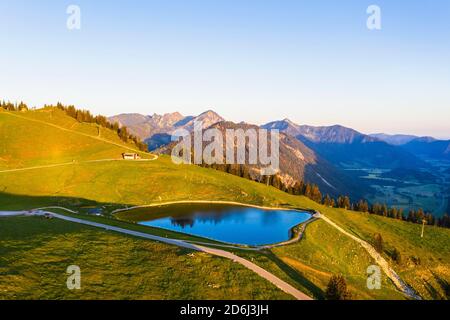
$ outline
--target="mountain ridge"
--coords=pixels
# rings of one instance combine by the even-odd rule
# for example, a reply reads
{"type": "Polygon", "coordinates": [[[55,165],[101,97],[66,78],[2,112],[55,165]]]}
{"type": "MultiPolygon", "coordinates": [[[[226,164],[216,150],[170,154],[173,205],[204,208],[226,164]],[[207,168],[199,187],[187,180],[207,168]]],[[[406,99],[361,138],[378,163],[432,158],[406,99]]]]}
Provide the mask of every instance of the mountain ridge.
{"type": "Polygon", "coordinates": [[[116,122],[121,126],[126,126],[132,134],[136,135],[146,143],[148,144],[149,150],[153,150],[171,141],[171,134],[178,130],[186,130],[190,132],[194,129],[194,123],[201,121],[204,128],[225,120],[218,114],[212,110],[208,110],[196,116],[185,116],[178,112],[168,113],[161,115],[157,114],[149,115],[144,115],[137,113],[125,113],[107,118],[112,122],[116,122]]]}
{"type": "MultiPolygon", "coordinates": [[[[292,187],[294,183],[303,181],[309,183],[318,185],[321,191],[332,196],[338,196],[341,194],[347,194],[357,198],[362,198],[364,194],[362,190],[367,191],[367,187],[363,181],[358,181],[334,165],[321,157],[313,150],[306,146],[303,142],[288,134],[281,132],[280,134],[279,163],[280,167],[279,176],[283,183],[287,187],[292,187]]],[[[218,129],[223,134],[223,141],[225,141],[225,134],[226,130],[231,129],[235,130],[240,129],[244,130],[253,129],[258,129],[260,126],[243,123],[236,123],[229,121],[223,121],[215,123],[211,126],[203,129],[212,128],[218,129]]],[[[260,170],[263,166],[246,164],[244,166],[250,179],[261,181],[260,170]]],[[[157,153],[170,154],[176,143],[172,142],[155,150],[157,153]]],[[[246,145],[246,160],[248,157],[249,149],[250,145],[246,145]]],[[[270,144],[268,141],[268,152],[270,153],[270,144]]],[[[224,145],[224,155],[226,151],[224,145]]],[[[205,143],[203,143],[203,148],[205,147],[205,143]]]]}
{"type": "Polygon", "coordinates": [[[352,167],[356,166],[363,167],[369,165],[374,167],[387,168],[391,168],[400,166],[413,167],[418,167],[427,166],[422,161],[407,151],[396,146],[391,145],[374,137],[359,132],[353,129],[339,125],[327,126],[317,126],[299,125],[287,119],[284,120],[271,122],[262,126],[262,128],[271,129],[276,129],[294,136],[330,162],[343,167],[352,167]]]}

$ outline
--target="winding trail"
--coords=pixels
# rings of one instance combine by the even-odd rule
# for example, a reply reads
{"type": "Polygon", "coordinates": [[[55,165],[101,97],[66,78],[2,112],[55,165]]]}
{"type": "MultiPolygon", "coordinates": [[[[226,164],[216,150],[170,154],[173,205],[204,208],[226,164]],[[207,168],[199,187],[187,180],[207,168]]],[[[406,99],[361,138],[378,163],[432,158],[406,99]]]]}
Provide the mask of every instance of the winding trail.
{"type": "Polygon", "coordinates": [[[93,160],[79,161],[75,161],[63,163],[29,167],[19,168],[12,169],[0,170],[0,173],[7,173],[24,171],[41,169],[58,167],[74,165],[81,164],[95,163],[108,162],[117,162],[121,161],[130,162],[141,162],[154,161],[158,159],[158,158],[155,154],[155,158],[149,159],[130,160],[118,159],[105,159],[93,160]]]}
{"type": "MultiPolygon", "coordinates": [[[[274,275],[253,263],[230,252],[224,250],[206,247],[203,245],[216,246],[246,250],[254,250],[269,249],[275,246],[284,245],[300,240],[302,236],[307,224],[316,220],[321,219],[342,233],[360,244],[369,254],[381,268],[399,290],[409,298],[421,301],[421,297],[416,294],[413,289],[409,287],[389,265],[389,264],[370,244],[345,230],[324,215],[317,211],[310,220],[303,225],[302,229],[297,237],[284,243],[267,246],[251,248],[244,248],[227,245],[185,241],[176,239],[166,238],[113,226],[84,220],[46,211],[50,209],[60,209],[72,213],[78,212],[62,207],[54,206],[52,207],[45,207],[33,210],[37,212],[36,215],[49,214],[56,218],[72,222],[100,228],[106,230],[112,231],[161,242],[193,250],[207,253],[229,259],[240,264],[256,273],[276,286],[280,289],[300,300],[312,300],[310,297],[274,275]]],[[[280,208],[269,208],[244,204],[236,202],[218,201],[197,201],[196,203],[221,203],[241,205],[276,210],[280,208]]],[[[32,215],[32,211],[19,211],[15,212],[7,211],[0,211],[0,217],[4,216],[23,215],[32,215]]],[[[115,210],[114,213],[131,210],[135,208],[158,206],[174,203],[186,203],[184,202],[175,201],[173,202],[128,208],[115,210]]],[[[191,203],[194,201],[186,201],[191,203]]]]}
{"type": "Polygon", "coordinates": [[[332,226],[345,235],[351,238],[362,246],[376,262],[382,269],[400,291],[410,298],[417,300],[421,300],[421,297],[416,294],[413,289],[408,286],[400,277],[389,265],[389,264],[370,244],[363,240],[348,232],[339,226],[328,218],[322,214],[318,214],[319,218],[326,222],[332,226]]]}
{"type": "MultiPolygon", "coordinates": [[[[259,247],[250,248],[246,250],[255,250],[268,249],[283,245],[287,245],[299,241],[302,236],[307,224],[316,220],[321,219],[329,224],[345,235],[359,243],[370,255],[399,290],[409,298],[417,300],[421,300],[421,297],[416,294],[413,289],[408,286],[394,270],[390,267],[388,262],[367,242],[346,231],[328,218],[319,212],[315,211],[314,217],[304,224],[298,236],[283,243],[259,247]]],[[[194,203],[217,204],[227,204],[252,207],[268,210],[287,210],[287,208],[282,208],[266,207],[229,201],[208,201],[204,200],[190,201],[174,201],[154,204],[137,206],[115,210],[111,213],[113,214],[140,208],[146,208],[173,204],[194,203]]]]}
{"type": "MultiPolygon", "coordinates": [[[[42,124],[64,131],[83,136],[109,144],[113,145],[132,151],[139,153],[142,153],[142,151],[132,147],[119,143],[114,142],[107,139],[102,138],[100,135],[96,136],[70,129],[48,122],[36,119],[34,119],[23,116],[6,111],[4,111],[0,114],[2,114],[22,119],[24,120],[42,124]]],[[[158,160],[158,155],[152,153],[153,159],[141,159],[144,160],[158,160]]],[[[63,163],[59,165],[64,165],[63,163]]],[[[45,167],[40,168],[46,168],[45,167]]],[[[58,165],[53,165],[56,166],[58,165]]]]}
{"type": "MultiPolygon", "coordinates": [[[[177,201],[172,201],[145,205],[141,205],[113,210],[111,213],[113,215],[119,213],[137,209],[157,207],[175,204],[217,204],[234,205],[243,207],[258,208],[258,209],[274,211],[275,210],[286,210],[302,212],[306,212],[307,210],[294,209],[277,207],[267,207],[263,206],[232,201],[196,200],[181,200],[177,201]]],[[[255,246],[248,246],[236,245],[231,243],[227,244],[219,243],[210,243],[186,240],[186,242],[213,246],[218,247],[252,251],[258,251],[292,244],[301,240],[307,225],[312,222],[317,220],[317,216],[313,215],[310,219],[302,223],[299,231],[297,235],[291,239],[283,242],[269,245],[255,246]]]]}
{"type": "Polygon", "coordinates": [[[296,236],[291,239],[287,241],[270,245],[266,245],[264,246],[258,247],[258,250],[265,249],[270,249],[295,243],[300,241],[302,239],[307,226],[309,224],[319,219],[315,216],[314,216],[302,224],[301,223],[300,229],[296,236]]]}
{"type": "MultiPolygon", "coordinates": [[[[113,226],[71,217],[43,210],[48,209],[59,209],[74,213],[76,212],[66,208],[60,207],[44,207],[46,208],[35,209],[36,215],[42,215],[47,214],[59,219],[75,223],[86,225],[133,236],[160,242],[188,249],[206,253],[216,256],[222,257],[233,261],[242,265],[270,282],[286,293],[291,295],[298,300],[313,300],[310,297],[276,276],[253,263],[228,251],[211,248],[175,239],[165,238],[149,234],[113,226]]],[[[19,211],[12,215],[12,212],[8,212],[8,216],[29,214],[31,211],[19,211]]]]}
{"type": "MultiPolygon", "coordinates": [[[[230,252],[223,250],[206,247],[193,242],[188,242],[175,239],[166,238],[99,223],[84,220],[46,211],[46,209],[59,209],[74,213],[78,213],[69,209],[62,207],[47,207],[36,209],[37,213],[32,211],[0,211],[0,217],[6,217],[22,215],[47,214],[59,219],[129,235],[161,242],[230,259],[240,264],[264,278],[285,292],[293,296],[299,300],[312,300],[310,297],[279,278],[253,263],[230,252]]],[[[307,224],[319,218],[328,223],[342,233],[359,243],[369,254],[383,270],[388,277],[392,280],[396,287],[408,297],[419,300],[421,299],[400,277],[389,265],[387,261],[367,242],[346,231],[335,223],[322,214],[317,212],[312,219],[303,225],[301,231],[297,237],[281,244],[256,248],[237,248],[245,250],[257,250],[270,248],[276,246],[289,244],[300,240],[307,224]]],[[[141,151],[131,147],[105,139],[100,136],[100,129],[98,136],[94,136],[81,132],[63,127],[47,122],[22,116],[8,112],[1,112],[3,114],[42,124],[75,134],[84,136],[113,145],[132,151],[141,153],[141,151]]],[[[113,211],[112,214],[139,208],[160,206],[178,203],[198,203],[221,204],[232,204],[242,206],[254,207],[266,210],[286,210],[286,208],[277,208],[260,206],[228,201],[177,201],[131,207],[113,211]]],[[[128,161],[121,159],[102,159],[98,160],[76,161],[63,163],[4,170],[0,170],[0,173],[6,173],[40,169],[66,166],[84,163],[109,162],[116,161],[128,161]]],[[[132,160],[136,162],[143,161],[153,161],[158,159],[158,155],[152,154],[153,159],[132,160]]],[[[231,245],[225,245],[204,243],[199,244],[236,248],[231,245]]]]}
{"type": "Polygon", "coordinates": [[[220,204],[233,205],[247,207],[255,208],[274,211],[275,210],[284,210],[282,211],[288,210],[301,212],[310,211],[306,209],[302,210],[293,208],[272,207],[262,206],[253,204],[243,203],[234,201],[216,200],[218,201],[212,200],[178,200],[176,201],[170,201],[145,205],[141,205],[117,209],[111,212],[111,214],[115,214],[121,212],[130,211],[135,209],[156,207],[169,205],[176,204],[220,204]]]}

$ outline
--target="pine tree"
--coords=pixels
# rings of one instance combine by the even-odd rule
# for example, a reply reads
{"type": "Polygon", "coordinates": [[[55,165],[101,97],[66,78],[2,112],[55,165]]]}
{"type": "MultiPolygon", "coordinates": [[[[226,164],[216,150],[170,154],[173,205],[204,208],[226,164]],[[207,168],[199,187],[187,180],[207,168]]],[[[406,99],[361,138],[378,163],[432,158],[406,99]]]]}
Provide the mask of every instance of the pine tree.
{"type": "Polygon", "coordinates": [[[330,279],[326,289],[325,296],[327,300],[349,300],[351,299],[351,295],[347,288],[347,286],[345,278],[341,275],[333,275],[330,279]]]}
{"type": "Polygon", "coordinates": [[[119,136],[122,141],[127,142],[128,142],[129,135],[128,132],[127,127],[123,126],[119,129],[118,133],[119,131],[119,136]]]}
{"type": "Polygon", "coordinates": [[[310,184],[306,184],[305,189],[304,195],[309,198],[311,198],[311,186],[310,184]]]}
{"type": "Polygon", "coordinates": [[[386,204],[383,204],[381,208],[381,214],[386,217],[388,216],[388,208],[386,204]]]}
{"type": "Polygon", "coordinates": [[[378,253],[382,253],[383,251],[383,240],[381,234],[378,233],[374,235],[373,244],[375,249],[378,253]]]}
{"type": "Polygon", "coordinates": [[[322,201],[322,195],[320,191],[318,186],[314,184],[311,189],[311,194],[310,198],[314,201],[318,203],[321,203],[322,201]]]}
{"type": "Polygon", "coordinates": [[[334,199],[332,197],[330,206],[332,207],[336,207],[336,204],[334,199]]]}
{"type": "Polygon", "coordinates": [[[394,249],[392,253],[392,258],[397,264],[401,264],[402,260],[401,254],[400,251],[399,252],[397,248],[394,248],[394,249]]]}
{"type": "Polygon", "coordinates": [[[331,198],[327,193],[323,200],[323,203],[325,206],[332,207],[332,200],[331,198]]]}

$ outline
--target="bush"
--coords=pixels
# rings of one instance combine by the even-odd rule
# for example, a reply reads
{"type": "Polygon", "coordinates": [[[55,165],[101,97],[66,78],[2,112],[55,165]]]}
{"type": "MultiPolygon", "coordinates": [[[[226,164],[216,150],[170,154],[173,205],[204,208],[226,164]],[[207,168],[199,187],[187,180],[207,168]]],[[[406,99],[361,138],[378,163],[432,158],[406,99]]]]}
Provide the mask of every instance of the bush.
{"type": "Polygon", "coordinates": [[[402,259],[400,251],[398,251],[395,247],[392,253],[392,258],[397,264],[401,264],[402,259]]]}
{"type": "Polygon", "coordinates": [[[378,233],[374,235],[374,238],[373,245],[375,249],[378,253],[382,253],[383,251],[383,240],[381,234],[378,233]]]}
{"type": "Polygon", "coordinates": [[[341,275],[333,275],[330,279],[326,289],[325,296],[327,300],[349,300],[351,299],[351,295],[349,291],[347,290],[347,286],[345,278],[341,275]]]}

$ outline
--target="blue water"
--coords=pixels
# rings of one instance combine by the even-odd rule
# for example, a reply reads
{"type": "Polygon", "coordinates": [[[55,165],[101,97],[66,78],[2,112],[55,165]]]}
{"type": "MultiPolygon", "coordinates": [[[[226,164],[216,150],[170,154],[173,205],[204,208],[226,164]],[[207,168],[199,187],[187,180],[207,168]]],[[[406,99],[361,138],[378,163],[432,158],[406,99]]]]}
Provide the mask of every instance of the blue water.
{"type": "Polygon", "coordinates": [[[203,206],[191,206],[185,209],[180,213],[178,208],[173,208],[173,214],[169,205],[167,208],[167,216],[153,220],[147,221],[140,221],[139,224],[148,226],[161,228],[216,240],[229,243],[254,246],[277,243],[289,240],[291,237],[291,229],[295,226],[304,222],[310,218],[310,213],[287,210],[265,210],[253,208],[230,206],[203,206]]]}

